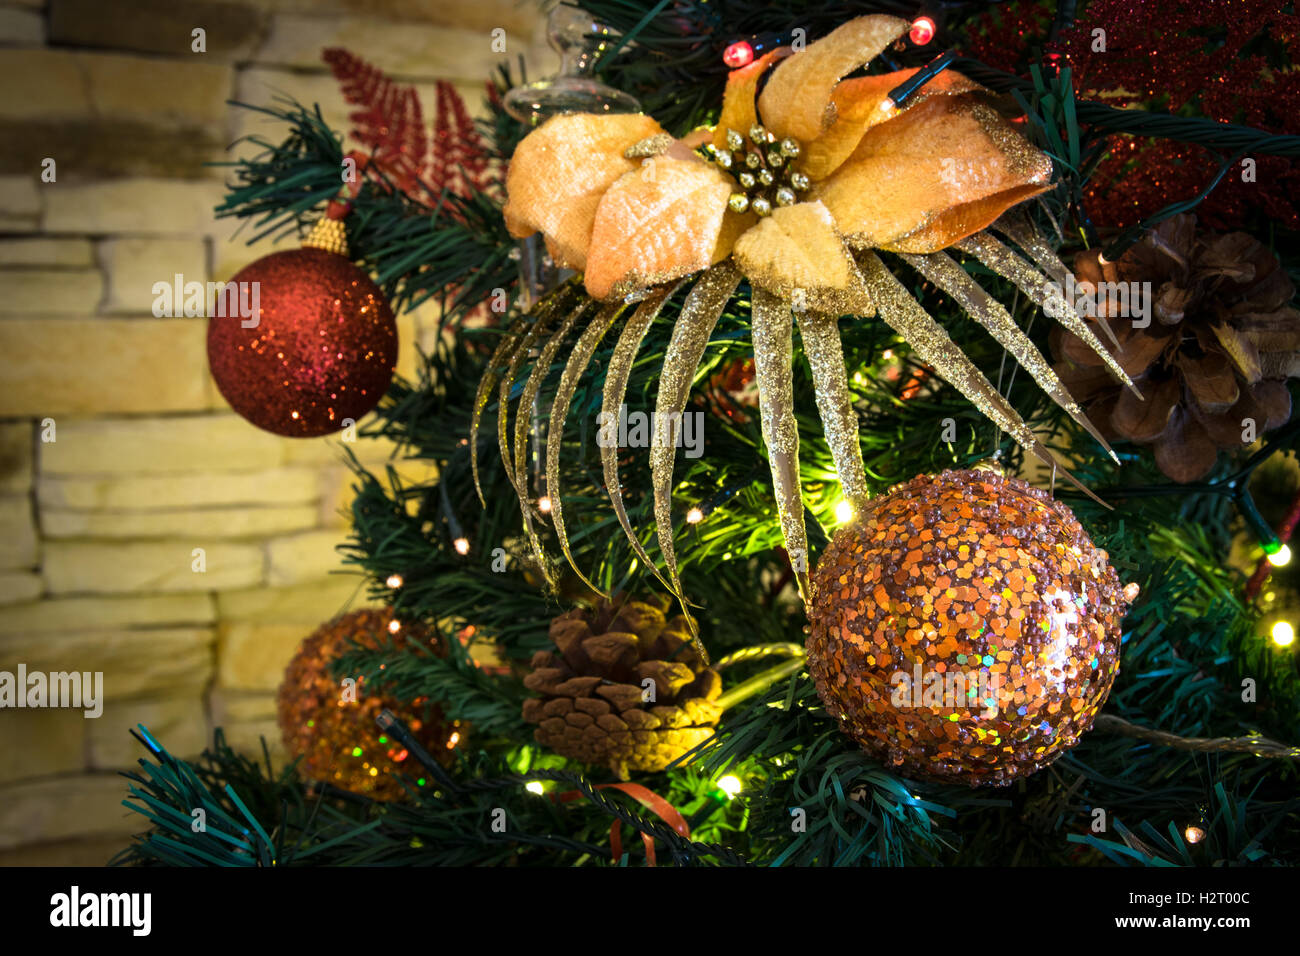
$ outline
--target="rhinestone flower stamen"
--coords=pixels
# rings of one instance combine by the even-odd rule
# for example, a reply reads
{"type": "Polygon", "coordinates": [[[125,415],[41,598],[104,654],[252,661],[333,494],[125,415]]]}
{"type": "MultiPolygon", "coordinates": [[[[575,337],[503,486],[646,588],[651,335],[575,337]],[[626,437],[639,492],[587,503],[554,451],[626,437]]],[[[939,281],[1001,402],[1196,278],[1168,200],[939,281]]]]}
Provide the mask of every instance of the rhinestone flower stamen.
{"type": "Polygon", "coordinates": [[[764,126],[755,124],[749,131],[747,137],[732,128],[725,131],[726,148],[707,147],[708,157],[723,169],[733,173],[741,189],[729,197],[728,206],[733,212],[742,213],[751,210],[760,216],[768,216],[775,207],[793,205],[797,200],[797,193],[806,191],[810,186],[808,176],[793,169],[793,161],[800,155],[800,145],[792,138],[777,140],[764,126]]]}

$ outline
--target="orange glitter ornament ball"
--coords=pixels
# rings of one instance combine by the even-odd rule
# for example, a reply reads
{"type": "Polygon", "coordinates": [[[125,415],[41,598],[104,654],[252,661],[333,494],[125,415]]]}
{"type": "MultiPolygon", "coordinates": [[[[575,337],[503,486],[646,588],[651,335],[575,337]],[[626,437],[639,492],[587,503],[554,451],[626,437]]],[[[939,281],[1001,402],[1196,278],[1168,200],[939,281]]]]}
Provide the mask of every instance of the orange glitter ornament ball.
{"type": "Polygon", "coordinates": [[[1103,550],[1097,549],[1068,507],[1019,479],[980,468],[918,477],[873,501],[858,523],[839,530],[815,570],[808,666],[822,700],[845,732],[871,754],[906,774],[978,785],[1005,785],[1052,762],[1089,730],[1118,673],[1122,621],[1130,600],[1103,550]]]}
{"type": "MultiPolygon", "coordinates": [[[[458,721],[447,721],[438,707],[425,697],[408,702],[386,695],[370,693],[361,676],[352,687],[330,672],[330,663],[357,645],[367,648],[414,643],[430,645],[429,631],[406,621],[396,635],[388,630],[393,617],[390,609],[369,609],[349,613],[321,626],[304,641],[288,666],[278,692],[278,720],[290,757],[301,758],[298,768],[304,777],[385,801],[404,799],[408,793],[396,774],[403,774],[419,785],[425,774],[423,766],[397,741],[384,735],[374,721],[383,709],[390,709],[399,717],[425,749],[441,763],[447,764],[466,731],[458,721]]],[[[435,640],[434,652],[441,656],[445,650],[435,640]]]]}

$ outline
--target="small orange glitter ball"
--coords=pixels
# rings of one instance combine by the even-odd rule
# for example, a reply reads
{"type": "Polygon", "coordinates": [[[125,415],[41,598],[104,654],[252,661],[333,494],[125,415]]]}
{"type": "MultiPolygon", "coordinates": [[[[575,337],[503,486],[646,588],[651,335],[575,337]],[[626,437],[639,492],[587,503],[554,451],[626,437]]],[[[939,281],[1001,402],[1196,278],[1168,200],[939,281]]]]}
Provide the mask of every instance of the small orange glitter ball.
{"type": "MultiPolygon", "coordinates": [[[[329,668],[332,662],[358,645],[371,649],[391,645],[401,648],[414,643],[430,646],[430,634],[422,627],[404,621],[396,635],[388,629],[394,618],[390,609],[368,609],[349,613],[325,624],[305,639],[287,668],[278,693],[278,720],[289,755],[301,759],[298,768],[302,776],[383,801],[404,799],[408,793],[396,774],[405,775],[418,785],[427,772],[399,741],[384,735],[375,722],[383,709],[393,710],[424,748],[441,763],[451,763],[452,751],[467,730],[457,722],[447,721],[437,706],[425,698],[408,701],[370,692],[361,676],[352,685],[344,684],[346,675],[334,676],[329,668]]],[[[435,640],[433,651],[441,657],[445,650],[435,640]]]]}
{"type": "Polygon", "coordinates": [[[980,468],[918,477],[875,500],[857,524],[839,530],[815,570],[808,666],[822,700],[843,730],[871,754],[906,774],[978,785],[1003,785],[1041,769],[1079,741],[1103,704],[1118,672],[1122,622],[1129,602],[1105,551],[1097,549],[1068,507],[1018,479],[980,468]]]}

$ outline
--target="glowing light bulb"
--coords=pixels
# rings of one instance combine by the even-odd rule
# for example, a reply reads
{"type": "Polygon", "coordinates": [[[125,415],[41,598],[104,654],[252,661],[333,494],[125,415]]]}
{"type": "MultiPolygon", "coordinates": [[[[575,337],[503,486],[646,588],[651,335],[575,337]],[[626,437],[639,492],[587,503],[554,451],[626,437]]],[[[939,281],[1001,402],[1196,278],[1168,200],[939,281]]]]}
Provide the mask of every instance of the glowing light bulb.
{"type": "Polygon", "coordinates": [[[457,553],[463,556],[468,555],[470,548],[470,543],[468,539],[464,537],[458,537],[453,541],[453,546],[457,553]]]}
{"type": "Polygon", "coordinates": [[[397,574],[391,574],[386,580],[386,585],[391,589],[397,589],[402,587],[404,581],[401,575],[397,574]]]}
{"type": "Polygon", "coordinates": [[[1188,843],[1195,844],[1201,842],[1206,836],[1205,831],[1199,827],[1195,826],[1189,826],[1185,829],[1184,836],[1188,843]]]}
{"type": "Polygon", "coordinates": [[[460,736],[459,732],[453,732],[449,738],[446,745],[447,749],[452,749],[460,742],[460,736]]]}
{"type": "Polygon", "coordinates": [[[686,521],[691,524],[695,524],[701,522],[705,516],[699,507],[693,507],[686,513],[686,521]]]}
{"type": "Polygon", "coordinates": [[[553,507],[551,499],[547,496],[543,496],[538,499],[537,504],[539,510],[543,513],[550,513],[553,507]]]}
{"type": "Polygon", "coordinates": [[[913,21],[909,30],[909,38],[914,45],[921,46],[928,44],[934,37],[936,30],[935,22],[929,16],[920,16],[913,21]]]}
{"type": "Polygon", "coordinates": [[[734,42],[726,47],[723,54],[724,63],[730,68],[735,69],[750,64],[754,58],[754,52],[752,46],[746,41],[742,40],[734,42]]]}
{"type": "Polygon", "coordinates": [[[1282,544],[1276,551],[1268,556],[1269,563],[1276,567],[1283,567],[1290,563],[1292,555],[1291,550],[1287,544],[1282,544]]]}
{"type": "Polygon", "coordinates": [[[1294,628],[1289,622],[1282,620],[1275,622],[1271,630],[1271,634],[1273,642],[1281,647],[1288,647],[1294,642],[1295,638],[1294,628]]]}
{"type": "Polygon", "coordinates": [[[541,782],[536,781],[532,781],[526,784],[526,790],[532,793],[539,795],[543,794],[543,786],[541,782]]]}
{"type": "Polygon", "coordinates": [[[400,621],[393,619],[388,623],[388,629],[390,632],[395,634],[399,632],[402,626],[400,621]]]}
{"type": "Polygon", "coordinates": [[[837,523],[843,524],[848,522],[852,519],[854,512],[851,504],[846,500],[840,500],[835,507],[835,518],[837,523]]]}
{"type": "Polygon", "coordinates": [[[727,775],[720,778],[717,782],[718,787],[730,798],[734,798],[742,789],[743,785],[739,778],[733,775],[727,775]]]}

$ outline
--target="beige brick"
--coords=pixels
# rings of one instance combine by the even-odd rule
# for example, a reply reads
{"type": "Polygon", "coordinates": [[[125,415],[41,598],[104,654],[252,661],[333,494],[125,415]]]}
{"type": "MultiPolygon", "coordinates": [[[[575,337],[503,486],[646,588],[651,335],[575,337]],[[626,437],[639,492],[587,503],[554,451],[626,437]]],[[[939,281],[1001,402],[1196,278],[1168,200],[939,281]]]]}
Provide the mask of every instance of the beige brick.
{"type": "Polygon", "coordinates": [[[187,507],[210,507],[232,505],[280,506],[316,502],[321,498],[321,476],[315,468],[298,467],[252,472],[213,472],[162,477],[147,476],[97,477],[42,477],[36,486],[41,509],[118,510],[152,510],[187,507]]]}
{"type": "Polygon", "coordinates": [[[263,743],[277,771],[291,761],[285,749],[281,732],[275,718],[265,718],[260,720],[242,721],[233,721],[222,726],[227,743],[236,751],[263,762],[263,743]]]}
{"type": "MultiPolygon", "coordinates": [[[[141,122],[164,127],[218,127],[224,123],[231,76],[229,68],[196,55],[177,60],[43,48],[0,51],[0,84],[8,93],[0,107],[0,119],[73,121],[94,119],[122,123],[141,122]]],[[[184,38],[188,48],[188,30],[184,38]]]]}
{"type": "Polygon", "coordinates": [[[171,0],[118,0],[110,5],[97,0],[49,0],[50,37],[53,43],[158,53],[186,60],[221,60],[246,55],[260,31],[263,15],[251,4],[187,0],[182,4],[171,0]],[[205,29],[205,53],[192,51],[192,31],[196,26],[205,29]]]}
{"type": "Polygon", "coordinates": [[[34,567],[38,560],[38,548],[36,528],[30,500],[27,496],[7,496],[0,499],[0,570],[20,570],[34,567]]]}
{"type": "Polygon", "coordinates": [[[205,710],[201,697],[196,694],[158,698],[112,701],[106,704],[101,717],[88,721],[89,766],[94,769],[115,769],[131,767],[146,753],[130,732],[141,725],[172,755],[181,759],[193,758],[201,753],[210,740],[205,710]]]}
{"type": "Polygon", "coordinates": [[[65,709],[9,709],[0,710],[0,786],[22,780],[27,780],[80,770],[85,766],[85,743],[88,727],[93,721],[87,720],[81,710],[65,709]]]}
{"type": "Polygon", "coordinates": [[[196,539],[250,537],[301,531],[316,527],[318,520],[317,510],[310,506],[287,506],[289,507],[196,509],[123,512],[97,512],[42,510],[42,533],[49,538],[149,538],[191,536],[196,539]]]}
{"type": "Polygon", "coordinates": [[[207,281],[207,257],[205,244],[202,239],[115,238],[102,242],[99,247],[99,260],[106,277],[106,294],[101,308],[103,312],[154,314],[155,295],[153,289],[155,283],[162,282],[172,287],[176,275],[182,276],[182,283],[207,281]]]}
{"type": "Polygon", "coordinates": [[[0,634],[0,667],[11,670],[21,661],[30,671],[61,671],[100,672],[104,674],[103,695],[106,700],[177,695],[183,692],[201,692],[213,675],[214,634],[211,630],[194,628],[168,628],[144,630],[92,630],[61,634],[0,634]]]}
{"type": "Polygon", "coordinates": [[[8,572],[0,574],[0,604],[7,605],[33,600],[43,594],[44,582],[40,574],[35,572],[8,572]]]}
{"type": "Polygon", "coordinates": [[[12,268],[0,271],[0,281],[3,285],[5,294],[0,299],[0,316],[74,315],[79,316],[93,315],[99,308],[104,292],[102,276],[97,269],[12,268]]]}
{"type": "Polygon", "coordinates": [[[37,266],[61,268],[86,268],[94,265],[93,246],[89,240],[81,239],[30,238],[0,240],[0,265],[11,266],[37,266]]]}
{"type": "Polygon", "coordinates": [[[0,7],[0,45],[9,46],[42,46],[45,41],[45,20],[38,11],[0,7]]]}
{"type": "Polygon", "coordinates": [[[63,776],[22,783],[0,789],[0,847],[12,847],[38,839],[50,841],[93,835],[127,835],[147,828],[146,818],[123,807],[121,801],[127,797],[127,782],[117,774],[63,776]]]}
{"type": "Polygon", "coordinates": [[[0,617],[0,634],[20,635],[86,631],[98,629],[117,630],[134,627],[157,627],[212,623],[216,616],[214,600],[209,594],[175,594],[119,597],[65,598],[38,601],[10,607],[0,617]]]}
{"type": "Polygon", "coordinates": [[[44,225],[46,231],[79,234],[120,233],[140,233],[181,236],[189,238],[208,234],[213,228],[213,208],[225,195],[221,182],[203,181],[182,181],[142,177],[90,183],[62,183],[47,192],[44,225]]]}
{"type": "MultiPolygon", "coordinates": [[[[281,464],[283,440],[257,429],[234,414],[142,419],[73,420],[59,425],[56,442],[40,445],[40,471],[42,476],[100,474],[109,475],[229,472],[261,472],[281,464]]],[[[188,324],[183,322],[169,322],[174,325],[188,324]]]]}
{"type": "Polygon", "coordinates": [[[23,361],[0,362],[0,416],[45,416],[202,410],[208,405],[210,391],[206,369],[206,328],[201,321],[150,319],[15,319],[0,321],[0,355],[22,355],[23,361]]]}
{"type": "Polygon", "coordinates": [[[209,696],[209,703],[214,727],[225,727],[235,722],[275,720],[277,707],[277,697],[275,693],[263,691],[234,691],[226,689],[214,689],[209,696]]]}
{"type": "Polygon", "coordinates": [[[0,494],[25,494],[31,490],[33,479],[33,427],[29,422],[0,423],[0,494]]]}
{"type": "Polygon", "coordinates": [[[267,583],[272,586],[292,585],[319,579],[343,568],[341,555],[333,549],[344,542],[346,536],[337,531],[320,531],[272,539],[267,544],[268,560],[268,574],[267,583]]]}
{"type": "Polygon", "coordinates": [[[292,587],[280,588],[271,587],[221,592],[216,595],[217,613],[220,620],[233,622],[290,623],[312,629],[325,621],[348,611],[380,603],[371,601],[367,596],[366,579],[359,575],[330,575],[322,579],[301,583],[292,587]]]}
{"type": "Polygon", "coordinates": [[[283,678],[285,669],[303,640],[315,629],[311,626],[284,624],[224,623],[219,627],[217,684],[223,689],[272,691],[277,689],[283,678]]]}
{"type": "Polygon", "coordinates": [[[8,175],[0,176],[0,230],[7,232],[34,232],[39,229],[40,221],[44,208],[43,195],[38,192],[36,173],[30,175],[8,175]]]}
{"type": "Polygon", "coordinates": [[[53,595],[151,592],[200,591],[253,586],[263,580],[263,553],[254,545],[192,539],[178,539],[173,541],[106,544],[94,542],[49,541],[45,544],[43,570],[48,592],[53,595]],[[192,571],[193,549],[205,550],[206,572],[192,571]]]}
{"type": "Polygon", "coordinates": [[[272,18],[268,37],[253,55],[258,64],[318,69],[321,49],[339,46],[383,68],[388,75],[405,78],[422,77],[483,81],[503,62],[514,63],[519,55],[524,55],[530,76],[539,74],[534,71],[544,59],[531,36],[507,37],[506,52],[493,53],[490,29],[467,29],[408,22],[385,22],[372,16],[331,18],[278,15],[272,18]]]}

